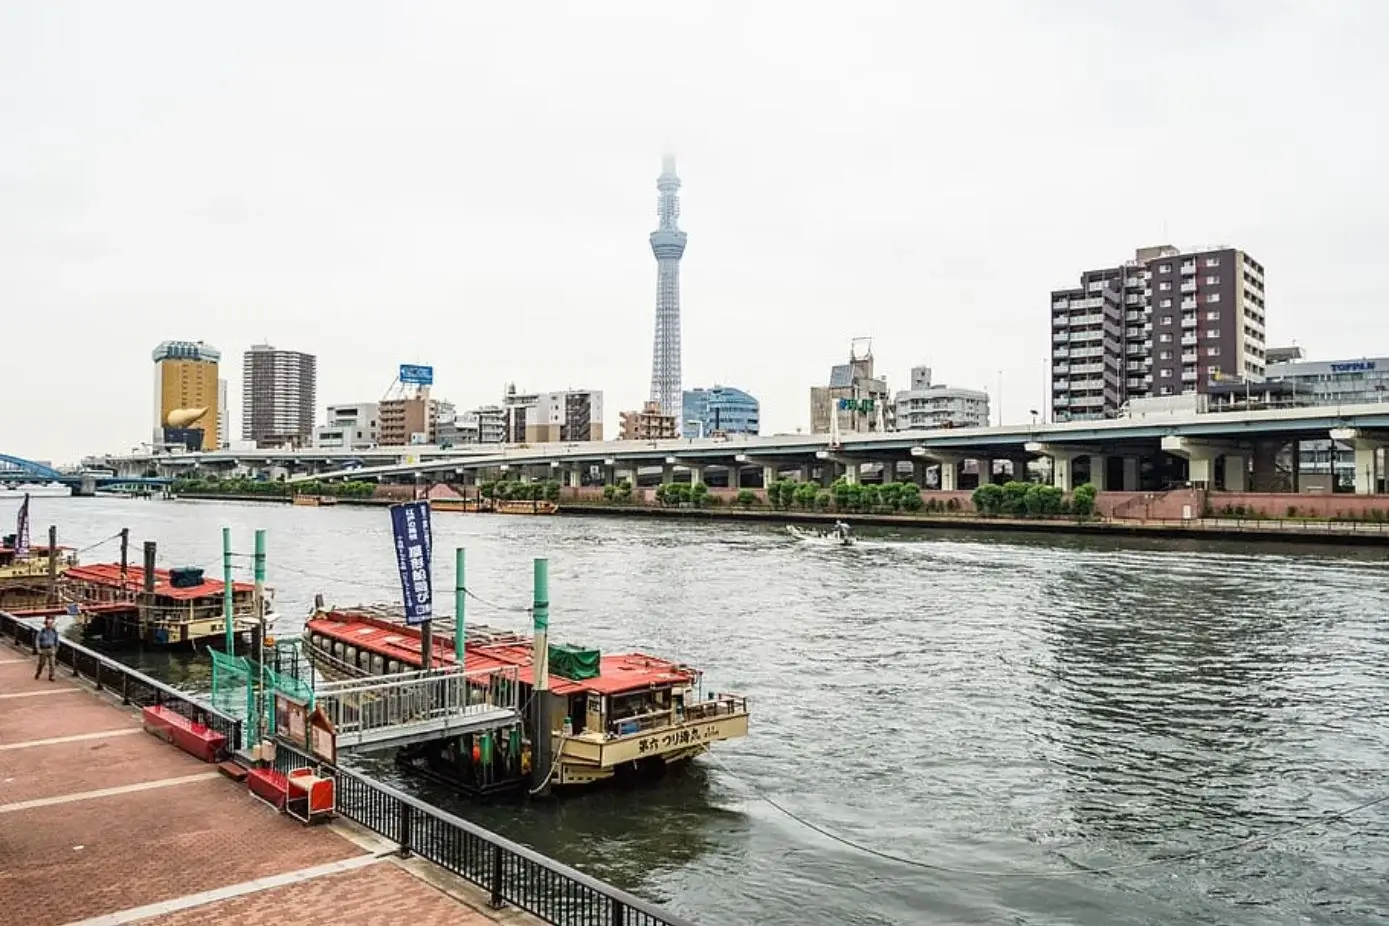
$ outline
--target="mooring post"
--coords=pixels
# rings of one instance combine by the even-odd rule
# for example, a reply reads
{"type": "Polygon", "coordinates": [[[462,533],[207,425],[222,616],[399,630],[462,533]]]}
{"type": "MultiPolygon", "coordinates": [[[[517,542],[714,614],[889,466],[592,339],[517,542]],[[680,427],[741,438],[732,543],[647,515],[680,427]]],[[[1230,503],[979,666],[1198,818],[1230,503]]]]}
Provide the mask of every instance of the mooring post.
{"type": "Polygon", "coordinates": [[[461,666],[465,665],[465,621],[466,599],[465,566],[465,550],[460,547],[455,550],[455,568],[456,574],[455,607],[454,651],[456,665],[461,666]]]}
{"type": "Polygon", "coordinates": [[[266,710],[264,645],[266,625],[265,620],[266,535],[265,529],[257,529],[254,534],[254,618],[253,633],[255,646],[253,650],[257,664],[257,676],[255,692],[255,732],[257,741],[264,740],[266,710]]]}
{"type": "Polygon", "coordinates": [[[129,527],[121,529],[120,558],[121,556],[121,581],[123,590],[128,577],[129,559],[129,527]]]}
{"type": "Polygon", "coordinates": [[[58,597],[57,582],[58,551],[57,544],[57,530],[56,525],[50,525],[48,536],[48,601],[50,605],[56,603],[58,597]]]}
{"type": "Polygon", "coordinates": [[[535,558],[533,570],[533,626],[534,630],[533,651],[534,684],[533,703],[533,726],[534,760],[532,766],[534,781],[532,792],[538,796],[549,795],[551,774],[554,763],[553,750],[553,733],[550,719],[548,653],[549,596],[548,591],[548,559],[535,558]]]}
{"type": "MultiPolygon", "coordinates": [[[[139,618],[137,630],[138,640],[144,643],[148,632],[148,624],[152,621],[156,575],[157,545],[156,541],[145,541],[143,547],[142,599],[144,604],[139,610],[139,618]]],[[[107,618],[109,628],[114,615],[107,618]]]]}
{"type": "Polygon", "coordinates": [[[222,532],[224,593],[223,601],[225,652],[228,656],[233,655],[235,642],[233,588],[233,568],[231,538],[231,531],[230,527],[223,527],[222,532]]]}

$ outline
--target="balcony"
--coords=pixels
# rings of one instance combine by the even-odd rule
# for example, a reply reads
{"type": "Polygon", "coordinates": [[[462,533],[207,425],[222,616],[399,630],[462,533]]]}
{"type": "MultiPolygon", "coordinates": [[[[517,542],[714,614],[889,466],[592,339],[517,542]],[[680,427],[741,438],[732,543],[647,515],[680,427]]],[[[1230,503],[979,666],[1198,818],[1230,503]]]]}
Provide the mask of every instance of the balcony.
{"type": "Polygon", "coordinates": [[[1181,361],[1185,364],[1194,364],[1198,362],[1200,356],[1195,352],[1186,352],[1181,355],[1181,361]]]}
{"type": "Polygon", "coordinates": [[[1197,337],[1194,335],[1187,335],[1182,338],[1180,343],[1184,347],[1196,346],[1197,342],[1197,337]]]}
{"type": "Polygon", "coordinates": [[[1067,316],[1063,314],[1053,316],[1053,320],[1052,323],[1054,328],[1059,328],[1066,327],[1069,323],[1067,316]]]}
{"type": "Polygon", "coordinates": [[[1053,354],[1053,358],[1058,360],[1065,359],[1069,356],[1069,349],[1065,347],[1059,347],[1054,349],[1053,354]]]}
{"type": "Polygon", "coordinates": [[[1125,287],[1132,288],[1136,288],[1142,285],[1142,281],[1138,276],[1126,277],[1124,283],[1125,287]]]}
{"type": "Polygon", "coordinates": [[[1196,280],[1188,280],[1183,282],[1180,287],[1180,291],[1183,293],[1195,293],[1197,288],[1196,280]]]}
{"type": "Polygon", "coordinates": [[[1071,336],[1066,332],[1056,332],[1053,337],[1053,342],[1056,344],[1065,343],[1069,341],[1071,336]]]}
{"type": "Polygon", "coordinates": [[[1069,299],[1060,299],[1053,302],[1053,309],[1067,309],[1069,306],[1069,299]]]}
{"type": "Polygon", "coordinates": [[[1196,372],[1182,372],[1181,378],[1184,383],[1197,381],[1198,375],[1196,372]]]}
{"type": "Polygon", "coordinates": [[[1053,374],[1065,374],[1069,372],[1069,364],[1055,364],[1052,369],[1053,374]]]}
{"type": "Polygon", "coordinates": [[[1181,320],[1181,327],[1184,329],[1194,329],[1198,327],[1198,318],[1194,315],[1184,315],[1181,320]]]}
{"type": "Polygon", "coordinates": [[[1095,325],[1101,324],[1103,320],[1103,314],[1088,314],[1086,315],[1077,317],[1072,320],[1072,324],[1076,326],[1095,325]]]}
{"type": "Polygon", "coordinates": [[[1194,275],[1197,270],[1197,265],[1195,261],[1192,261],[1181,264],[1180,269],[1180,273],[1183,275],[1194,275]]]}
{"type": "Polygon", "coordinates": [[[1195,298],[1186,298],[1181,301],[1180,308],[1183,310],[1194,310],[1198,307],[1195,298]]]}

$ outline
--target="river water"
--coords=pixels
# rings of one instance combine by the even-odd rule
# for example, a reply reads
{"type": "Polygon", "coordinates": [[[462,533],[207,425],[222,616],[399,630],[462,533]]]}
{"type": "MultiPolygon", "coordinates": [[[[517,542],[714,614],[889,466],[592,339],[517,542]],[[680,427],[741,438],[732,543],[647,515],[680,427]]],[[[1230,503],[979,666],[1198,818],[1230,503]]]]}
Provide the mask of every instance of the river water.
{"type": "MultiPolygon", "coordinates": [[[[551,559],[552,636],[559,640],[675,656],[705,668],[707,689],[745,692],[753,699],[753,733],[649,791],[597,793],[557,802],[479,807],[376,762],[369,770],[471,819],[710,926],[802,926],[806,924],[1336,924],[1389,922],[1389,801],[1333,823],[1314,818],[1389,794],[1389,556],[1386,552],[1205,543],[871,531],[852,549],[804,547],[773,525],[442,514],[435,516],[440,606],[451,607],[448,549],[467,548],[470,587],[490,603],[469,602],[469,620],[523,629],[533,556],[551,559]],[[914,864],[867,854],[812,830],[786,812],[836,835],[914,864]],[[1216,849],[1304,824],[1292,835],[1223,852],[1216,849]]],[[[133,562],[145,538],[160,542],[161,564],[220,567],[220,527],[232,526],[238,552],[249,551],[254,527],[269,530],[269,573],[285,623],[298,624],[317,590],[341,605],[397,596],[388,520],[384,510],[133,500],[35,499],[35,533],[56,522],[64,541],[82,547],[130,526],[133,562]]],[[[186,656],[145,657],[146,670],[188,688],[206,688],[210,669],[186,656]]],[[[111,543],[84,554],[84,562],[116,559],[111,543]]],[[[0,499],[0,525],[13,523],[13,501],[0,499]]]]}

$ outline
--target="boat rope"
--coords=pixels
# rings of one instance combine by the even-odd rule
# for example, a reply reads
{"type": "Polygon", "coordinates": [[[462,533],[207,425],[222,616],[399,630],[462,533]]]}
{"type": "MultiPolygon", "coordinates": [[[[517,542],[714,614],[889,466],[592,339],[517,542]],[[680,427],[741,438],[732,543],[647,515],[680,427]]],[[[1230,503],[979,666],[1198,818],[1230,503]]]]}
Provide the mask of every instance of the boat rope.
{"type": "MultiPolygon", "coordinates": [[[[383,585],[339,576],[337,577],[312,572],[298,568],[278,564],[276,568],[324,581],[348,584],[381,593],[397,594],[398,589],[383,585]]],[[[533,606],[513,606],[498,604],[475,593],[471,588],[464,586],[462,590],[467,597],[484,606],[500,612],[528,614],[533,613],[533,606]]],[[[241,557],[247,554],[233,554],[241,557]]]]}
{"type": "Polygon", "coordinates": [[[548,785],[555,772],[557,771],[563,758],[563,747],[568,737],[562,734],[556,750],[556,755],[551,767],[545,778],[533,789],[529,789],[529,795],[533,796],[539,793],[548,785]]]}
{"type": "Polygon", "coordinates": [[[1053,879],[1134,871],[1165,866],[1177,862],[1190,861],[1266,844],[1304,831],[1315,826],[1340,820],[1377,805],[1389,802],[1389,793],[1339,811],[1331,811],[1277,831],[1203,849],[1156,857],[1140,862],[1094,868],[1069,859],[1064,859],[1075,869],[1051,871],[1011,871],[958,868],[911,858],[876,849],[834,832],[791,811],[733,772],[715,754],[706,754],[731,777],[760,800],[798,824],[832,841],[864,854],[906,866],[946,874],[989,878],[1053,879]]]}
{"type": "Polygon", "coordinates": [[[121,538],[121,534],[120,530],[114,534],[104,539],[88,545],[75,551],[73,555],[80,555],[94,549],[121,538]]]}

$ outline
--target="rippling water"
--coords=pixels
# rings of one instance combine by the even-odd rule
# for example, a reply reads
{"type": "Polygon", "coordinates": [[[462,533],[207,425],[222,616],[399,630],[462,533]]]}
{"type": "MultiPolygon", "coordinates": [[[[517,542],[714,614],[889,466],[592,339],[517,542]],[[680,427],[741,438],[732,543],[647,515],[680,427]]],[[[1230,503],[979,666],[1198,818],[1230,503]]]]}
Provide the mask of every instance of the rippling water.
{"type": "MultiPolygon", "coordinates": [[[[753,733],[658,788],[537,804],[477,807],[411,778],[403,783],[429,799],[711,926],[928,923],[1143,924],[1368,923],[1389,919],[1389,803],[1266,844],[1137,868],[1159,857],[1202,852],[1286,828],[1388,793],[1389,565],[1383,552],[1145,541],[871,532],[853,549],[801,547],[774,526],[442,514],[436,517],[436,546],[468,548],[470,587],[498,606],[527,604],[531,556],[551,558],[552,635],[609,649],[640,648],[693,661],[705,668],[707,688],[743,691],[754,699],[753,733]],[[757,797],[760,793],[821,828],[927,868],[867,855],[810,830],[757,797]]],[[[384,511],[102,500],[35,499],[35,525],[57,522],[67,543],[92,543],[128,524],[135,540],[158,539],[162,563],[219,566],[220,526],[231,525],[243,552],[255,526],[270,529],[270,575],[283,613],[297,621],[319,589],[341,604],[395,596],[393,563],[384,511]]],[[[146,667],[189,688],[207,684],[206,662],[144,656],[146,667]]],[[[520,627],[525,616],[470,603],[469,620],[520,627]]],[[[11,523],[13,503],[0,500],[0,524],[11,523]]],[[[85,558],[115,558],[110,544],[85,558]]],[[[388,762],[371,770],[399,781],[388,762]]]]}

